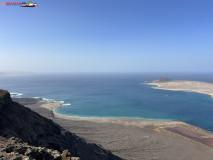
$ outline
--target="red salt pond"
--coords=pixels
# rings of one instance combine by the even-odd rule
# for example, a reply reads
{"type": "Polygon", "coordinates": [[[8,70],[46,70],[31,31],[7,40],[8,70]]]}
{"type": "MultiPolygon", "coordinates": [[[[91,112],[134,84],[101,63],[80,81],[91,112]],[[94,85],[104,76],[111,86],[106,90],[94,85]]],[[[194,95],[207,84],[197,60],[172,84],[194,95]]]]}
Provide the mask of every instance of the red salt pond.
{"type": "Polygon", "coordinates": [[[213,138],[206,138],[207,136],[205,135],[192,130],[177,126],[175,127],[170,127],[164,128],[167,130],[176,134],[179,134],[180,135],[196,141],[209,146],[212,147],[213,147],[213,138]]]}

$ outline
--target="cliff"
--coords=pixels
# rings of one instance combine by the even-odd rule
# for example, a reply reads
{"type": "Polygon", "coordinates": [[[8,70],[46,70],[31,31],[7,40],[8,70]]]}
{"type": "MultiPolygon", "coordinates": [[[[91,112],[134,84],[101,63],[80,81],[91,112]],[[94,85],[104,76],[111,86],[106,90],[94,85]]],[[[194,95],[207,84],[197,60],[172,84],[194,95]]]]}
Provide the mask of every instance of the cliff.
{"type": "MultiPolygon", "coordinates": [[[[87,142],[81,138],[65,130],[61,127],[50,120],[41,116],[37,113],[11,100],[9,92],[4,90],[0,90],[0,136],[8,143],[15,139],[19,140],[26,145],[33,146],[30,148],[36,147],[38,148],[33,148],[37,151],[39,150],[45,153],[44,155],[49,155],[53,158],[42,158],[47,159],[53,159],[54,156],[57,160],[63,157],[53,155],[52,152],[59,155],[65,150],[69,151],[73,157],[79,157],[83,160],[120,160],[122,159],[114,155],[110,152],[105,150],[99,146],[95,144],[91,144],[87,142]]],[[[0,148],[0,160],[1,158],[1,152],[3,156],[8,154],[3,154],[8,149],[4,148],[0,148]]],[[[11,144],[13,149],[8,150],[14,153],[17,146],[11,144]]],[[[23,156],[27,156],[27,148],[25,151],[21,152],[23,156]]],[[[33,158],[36,159],[41,159],[42,154],[41,153],[40,158],[33,158]]]]}

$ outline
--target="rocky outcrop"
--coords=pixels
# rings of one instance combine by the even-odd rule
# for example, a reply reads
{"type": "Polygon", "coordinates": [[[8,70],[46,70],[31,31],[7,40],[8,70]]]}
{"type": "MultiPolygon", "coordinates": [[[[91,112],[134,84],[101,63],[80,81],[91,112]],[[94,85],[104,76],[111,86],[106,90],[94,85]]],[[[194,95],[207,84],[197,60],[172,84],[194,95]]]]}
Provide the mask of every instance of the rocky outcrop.
{"type": "Polygon", "coordinates": [[[8,139],[14,137],[20,139],[25,143],[29,144],[30,146],[37,147],[45,148],[55,150],[61,153],[65,150],[68,150],[73,157],[79,157],[83,160],[121,160],[120,158],[114,155],[110,152],[95,144],[88,143],[83,139],[65,130],[61,127],[53,122],[53,121],[48,119],[41,116],[37,113],[23,106],[18,103],[12,101],[8,92],[0,89],[0,136],[4,137],[8,139]]]}
{"type": "Polygon", "coordinates": [[[6,159],[15,160],[23,160],[21,159],[28,160],[38,159],[43,160],[62,160],[62,155],[56,150],[49,149],[42,147],[35,147],[23,142],[22,140],[18,138],[12,137],[8,139],[3,137],[0,137],[0,142],[1,140],[0,147],[0,160],[8,160],[6,159]]]}
{"type": "Polygon", "coordinates": [[[10,93],[8,91],[4,90],[0,90],[0,113],[3,109],[3,107],[10,103],[12,101],[10,95],[10,93]]]}
{"type": "Polygon", "coordinates": [[[153,82],[153,83],[166,82],[173,81],[171,79],[167,78],[160,78],[151,82],[153,82]]]}

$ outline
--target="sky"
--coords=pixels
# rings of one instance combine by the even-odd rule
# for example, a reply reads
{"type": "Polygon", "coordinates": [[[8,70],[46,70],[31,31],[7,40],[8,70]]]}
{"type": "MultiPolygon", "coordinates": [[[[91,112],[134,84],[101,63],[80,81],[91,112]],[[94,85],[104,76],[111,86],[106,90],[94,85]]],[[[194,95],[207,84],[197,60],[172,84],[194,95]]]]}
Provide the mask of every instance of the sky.
{"type": "MultiPolygon", "coordinates": [[[[47,73],[82,73],[99,72],[103,73],[108,72],[213,72],[213,0],[68,0],[35,0],[38,6],[34,8],[27,8],[16,6],[0,6],[0,13],[1,17],[0,26],[0,72],[24,72],[47,73]]],[[[1,3],[6,2],[26,2],[14,0],[14,1],[1,0],[1,3]]]]}

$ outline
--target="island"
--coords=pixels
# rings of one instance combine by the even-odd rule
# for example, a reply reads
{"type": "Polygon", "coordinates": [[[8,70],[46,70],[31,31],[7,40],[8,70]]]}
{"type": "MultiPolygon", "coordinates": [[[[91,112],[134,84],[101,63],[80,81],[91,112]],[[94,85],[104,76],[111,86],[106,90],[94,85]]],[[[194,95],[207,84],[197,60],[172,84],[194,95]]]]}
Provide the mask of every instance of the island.
{"type": "Polygon", "coordinates": [[[172,80],[167,78],[160,78],[160,79],[152,81],[151,83],[145,83],[149,85],[153,85],[155,86],[154,89],[170,90],[175,91],[195,92],[203,94],[205,94],[209,95],[213,97],[213,84],[211,83],[202,82],[196,81],[176,80],[172,80]]]}

